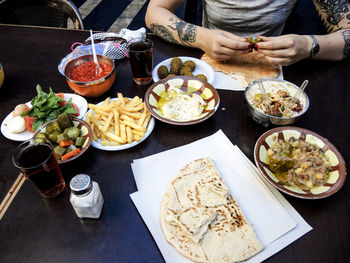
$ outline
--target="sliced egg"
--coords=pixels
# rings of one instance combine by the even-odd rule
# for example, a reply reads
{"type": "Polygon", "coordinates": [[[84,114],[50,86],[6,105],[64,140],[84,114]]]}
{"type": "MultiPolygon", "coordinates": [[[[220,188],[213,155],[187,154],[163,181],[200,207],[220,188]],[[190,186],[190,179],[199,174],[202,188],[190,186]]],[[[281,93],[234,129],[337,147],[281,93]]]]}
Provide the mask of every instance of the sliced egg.
{"type": "Polygon", "coordinates": [[[7,127],[9,132],[12,133],[20,133],[26,130],[25,126],[25,122],[24,118],[20,116],[17,116],[15,117],[9,121],[7,127]]]}

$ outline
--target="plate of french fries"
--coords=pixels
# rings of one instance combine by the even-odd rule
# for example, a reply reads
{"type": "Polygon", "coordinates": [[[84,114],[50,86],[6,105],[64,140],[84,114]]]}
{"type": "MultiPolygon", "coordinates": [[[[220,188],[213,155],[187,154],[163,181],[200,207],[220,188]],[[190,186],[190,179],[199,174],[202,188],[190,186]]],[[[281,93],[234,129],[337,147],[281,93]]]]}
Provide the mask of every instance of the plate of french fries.
{"type": "Polygon", "coordinates": [[[130,148],[140,143],[148,137],[154,128],[155,122],[142,99],[137,96],[130,98],[125,97],[119,92],[117,98],[107,98],[103,101],[97,104],[88,104],[88,108],[90,109],[85,116],[84,119],[90,126],[93,132],[93,139],[91,145],[96,148],[109,151],[115,151],[130,148]]]}

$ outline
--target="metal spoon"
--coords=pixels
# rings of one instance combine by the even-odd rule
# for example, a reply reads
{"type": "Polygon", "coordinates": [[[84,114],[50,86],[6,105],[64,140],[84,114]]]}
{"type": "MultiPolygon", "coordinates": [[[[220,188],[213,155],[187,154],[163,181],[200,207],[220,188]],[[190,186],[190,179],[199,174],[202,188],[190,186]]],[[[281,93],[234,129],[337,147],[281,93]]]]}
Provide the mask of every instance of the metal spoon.
{"type": "Polygon", "coordinates": [[[308,84],[309,82],[308,80],[304,80],[304,82],[303,82],[298,90],[294,95],[292,99],[297,99],[304,90],[308,84]]]}
{"type": "Polygon", "coordinates": [[[94,62],[96,65],[96,76],[102,69],[100,67],[100,65],[99,65],[97,57],[95,48],[94,44],[94,40],[92,31],[90,28],[90,35],[92,48],[93,54],[93,58],[94,62]]]}

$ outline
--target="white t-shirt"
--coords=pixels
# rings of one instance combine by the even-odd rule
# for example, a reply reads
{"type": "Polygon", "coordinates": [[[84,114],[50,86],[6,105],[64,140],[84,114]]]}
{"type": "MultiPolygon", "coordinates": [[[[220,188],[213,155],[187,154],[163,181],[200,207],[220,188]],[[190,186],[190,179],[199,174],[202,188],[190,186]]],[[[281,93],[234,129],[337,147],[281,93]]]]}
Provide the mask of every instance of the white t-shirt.
{"type": "Polygon", "coordinates": [[[204,27],[212,29],[219,29],[230,32],[243,37],[263,35],[264,36],[271,36],[280,35],[283,29],[284,25],[292,10],[297,0],[203,0],[203,16],[202,23],[204,27]]]}

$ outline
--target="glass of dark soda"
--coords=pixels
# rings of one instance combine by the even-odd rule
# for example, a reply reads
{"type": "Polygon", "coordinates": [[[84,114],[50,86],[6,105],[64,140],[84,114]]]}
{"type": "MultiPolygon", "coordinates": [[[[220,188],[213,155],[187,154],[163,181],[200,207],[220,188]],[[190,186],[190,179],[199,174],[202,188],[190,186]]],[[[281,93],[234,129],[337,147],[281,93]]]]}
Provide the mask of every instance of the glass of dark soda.
{"type": "Polygon", "coordinates": [[[129,58],[133,76],[134,82],[139,85],[144,85],[149,84],[152,80],[153,58],[153,42],[146,38],[139,38],[137,39],[132,39],[129,43],[129,58]]]}
{"type": "Polygon", "coordinates": [[[13,162],[16,167],[20,169],[20,170],[27,179],[32,182],[41,195],[46,198],[52,198],[58,196],[65,188],[66,184],[63,177],[54,152],[52,144],[46,139],[41,138],[39,139],[33,139],[23,142],[17,147],[13,156],[13,162]]]}

